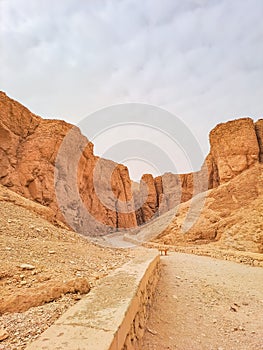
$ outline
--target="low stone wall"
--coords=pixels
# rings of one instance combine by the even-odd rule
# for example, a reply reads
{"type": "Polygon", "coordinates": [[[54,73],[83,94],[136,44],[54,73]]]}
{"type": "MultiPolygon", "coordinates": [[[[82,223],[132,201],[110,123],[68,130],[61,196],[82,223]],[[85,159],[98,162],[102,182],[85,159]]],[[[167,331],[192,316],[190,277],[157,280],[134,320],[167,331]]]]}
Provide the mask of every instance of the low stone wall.
{"type": "Polygon", "coordinates": [[[28,345],[26,350],[136,350],[140,349],[140,341],[143,336],[149,308],[151,304],[159,275],[159,266],[160,258],[158,254],[155,250],[151,250],[141,249],[135,259],[116,270],[110,275],[103,279],[102,283],[91,291],[86,297],[72,307],[34,342],[28,345]]]}
{"type": "Polygon", "coordinates": [[[166,247],[170,251],[206,256],[223,260],[227,260],[245,264],[252,266],[263,267],[263,254],[250,252],[229,250],[212,248],[203,246],[204,247],[183,247],[167,245],[163,245],[155,243],[149,242],[151,243],[145,243],[144,246],[149,248],[156,249],[160,247],[166,247]]]}
{"type": "Polygon", "coordinates": [[[152,267],[148,269],[140,283],[138,290],[135,296],[132,300],[128,312],[126,316],[130,321],[130,329],[126,337],[124,345],[121,350],[141,350],[141,341],[145,331],[146,322],[148,318],[150,306],[151,306],[153,299],[160,272],[159,269],[159,255],[154,262],[152,267]]]}

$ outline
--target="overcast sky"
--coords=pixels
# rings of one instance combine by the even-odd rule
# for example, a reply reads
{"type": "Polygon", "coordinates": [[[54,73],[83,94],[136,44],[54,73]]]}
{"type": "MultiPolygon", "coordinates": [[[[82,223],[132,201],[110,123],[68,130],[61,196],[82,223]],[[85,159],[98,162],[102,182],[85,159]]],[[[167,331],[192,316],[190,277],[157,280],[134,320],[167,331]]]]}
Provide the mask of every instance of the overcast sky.
{"type": "MultiPolygon", "coordinates": [[[[77,124],[89,114],[107,106],[129,102],[143,103],[161,107],[180,118],[192,132],[205,155],[208,151],[208,133],[217,123],[243,116],[250,116],[258,120],[263,114],[263,0],[257,0],[86,0],[0,0],[0,89],[4,91],[11,97],[18,100],[35,113],[46,118],[59,118],[77,124]]],[[[108,146],[112,137],[107,134],[95,144],[95,152],[101,154],[105,152],[105,142],[108,146]]],[[[146,161],[142,171],[147,171],[146,161]]],[[[154,136],[156,145],[159,139],[154,136]]]]}

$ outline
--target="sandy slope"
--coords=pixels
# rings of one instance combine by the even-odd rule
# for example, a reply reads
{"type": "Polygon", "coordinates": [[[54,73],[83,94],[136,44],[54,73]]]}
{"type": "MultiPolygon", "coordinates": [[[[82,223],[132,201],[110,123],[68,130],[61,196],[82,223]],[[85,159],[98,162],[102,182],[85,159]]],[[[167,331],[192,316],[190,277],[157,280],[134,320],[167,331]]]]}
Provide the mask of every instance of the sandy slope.
{"type": "MultiPolygon", "coordinates": [[[[93,288],[101,279],[111,271],[126,262],[134,256],[135,252],[131,250],[110,249],[97,246],[91,243],[85,238],[67,229],[57,222],[55,227],[49,220],[48,209],[17,195],[1,186],[0,191],[0,311],[11,298],[18,295],[26,296],[26,302],[30,304],[30,300],[37,289],[42,294],[46,292],[51,284],[57,289],[65,282],[73,280],[86,279],[93,288]],[[23,263],[34,265],[34,270],[24,270],[20,268],[23,263]]],[[[56,301],[41,306],[35,307],[21,313],[6,313],[0,316],[0,334],[2,326],[8,331],[9,337],[0,344],[0,349],[11,350],[15,349],[22,350],[29,341],[36,337],[51,324],[71,305],[82,296],[77,294],[69,294],[56,301]]],[[[19,303],[14,303],[14,307],[19,307],[19,303]]]]}

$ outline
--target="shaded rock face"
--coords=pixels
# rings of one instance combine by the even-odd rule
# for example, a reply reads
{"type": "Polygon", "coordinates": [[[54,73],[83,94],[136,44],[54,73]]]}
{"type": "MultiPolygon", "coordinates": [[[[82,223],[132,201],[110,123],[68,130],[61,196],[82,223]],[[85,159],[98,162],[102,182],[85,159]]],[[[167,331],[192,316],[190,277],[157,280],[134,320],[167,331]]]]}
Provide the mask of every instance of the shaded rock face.
{"type": "Polygon", "coordinates": [[[131,199],[131,181],[126,167],[107,160],[101,160],[93,154],[93,145],[82,135],[78,129],[63,121],[53,120],[45,120],[31,113],[27,108],[7,97],[4,93],[0,92],[0,183],[25,197],[51,208],[58,219],[66,221],[76,230],[83,233],[87,232],[97,234],[122,228],[133,227],[137,225],[136,217],[131,203],[124,202],[131,199]],[[58,161],[57,156],[65,137],[73,130],[74,139],[65,146],[72,149],[62,155],[58,161]],[[110,198],[112,205],[109,210],[98,193],[110,198]],[[83,151],[77,159],[73,153],[78,147],[83,151]],[[79,194],[77,197],[71,196],[75,186],[77,186],[79,194]],[[83,220],[84,212],[90,213],[91,220],[83,220]],[[73,159],[77,168],[72,170],[73,159]],[[92,178],[96,167],[96,179],[92,178]],[[117,206],[122,206],[119,211],[117,206]]]}
{"type": "Polygon", "coordinates": [[[142,177],[139,187],[134,193],[135,203],[142,202],[144,203],[136,212],[137,221],[139,225],[147,222],[161,215],[174,208],[181,203],[188,201],[194,196],[209,189],[216,187],[219,183],[217,169],[212,159],[211,155],[208,155],[200,171],[186,174],[178,174],[166,173],[153,179],[152,175],[147,174],[142,177]],[[144,194],[148,192],[148,196],[144,194]]]}
{"type": "MultiPolygon", "coordinates": [[[[153,178],[153,176],[149,174],[144,174],[140,182],[140,190],[134,194],[135,199],[137,195],[143,203],[141,207],[137,211],[137,219],[140,224],[144,223],[170,210],[183,201],[190,199],[193,187],[193,174],[180,175],[169,173],[165,173],[164,175],[153,178]],[[142,199],[144,197],[144,202],[142,199]]],[[[140,202],[138,198],[136,202],[140,202]]]]}
{"type": "Polygon", "coordinates": [[[258,142],[259,148],[259,160],[262,164],[263,160],[263,119],[259,119],[255,124],[255,128],[258,142]]]}

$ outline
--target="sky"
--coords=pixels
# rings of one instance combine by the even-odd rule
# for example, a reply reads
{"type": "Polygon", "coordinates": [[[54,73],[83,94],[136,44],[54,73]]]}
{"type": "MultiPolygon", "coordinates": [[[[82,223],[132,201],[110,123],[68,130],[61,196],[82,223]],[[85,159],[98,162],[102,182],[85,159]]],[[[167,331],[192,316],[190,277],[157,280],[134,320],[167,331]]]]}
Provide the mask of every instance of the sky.
{"type": "Polygon", "coordinates": [[[0,0],[0,89],[29,108],[33,112],[45,118],[62,119],[82,127],[95,145],[95,153],[129,165],[131,176],[137,180],[142,173],[150,172],[155,175],[167,171],[175,171],[171,165],[176,163],[177,172],[196,171],[202,160],[193,165],[188,153],[183,161],[184,147],[175,140],[174,146],[169,143],[169,127],[179,118],[182,122],[179,133],[190,131],[200,150],[193,146],[192,153],[202,151],[203,157],[209,152],[208,133],[218,123],[248,115],[256,120],[263,116],[263,0],[255,0],[81,0],[0,0]],[[146,105],[149,112],[155,107],[159,114],[159,121],[163,121],[163,127],[157,120],[145,129],[130,126],[134,117],[126,118],[132,103],[143,106],[135,111],[142,115],[138,123],[142,127],[149,118],[144,116],[146,105]],[[114,124],[116,110],[114,105],[121,106],[123,127],[114,124]],[[105,130],[102,122],[106,113],[112,125],[105,130]],[[160,165],[160,151],[169,156],[169,161],[160,165]],[[89,133],[91,123],[99,124],[95,134],[89,133]],[[134,152],[129,151],[133,146],[134,152]]]}

